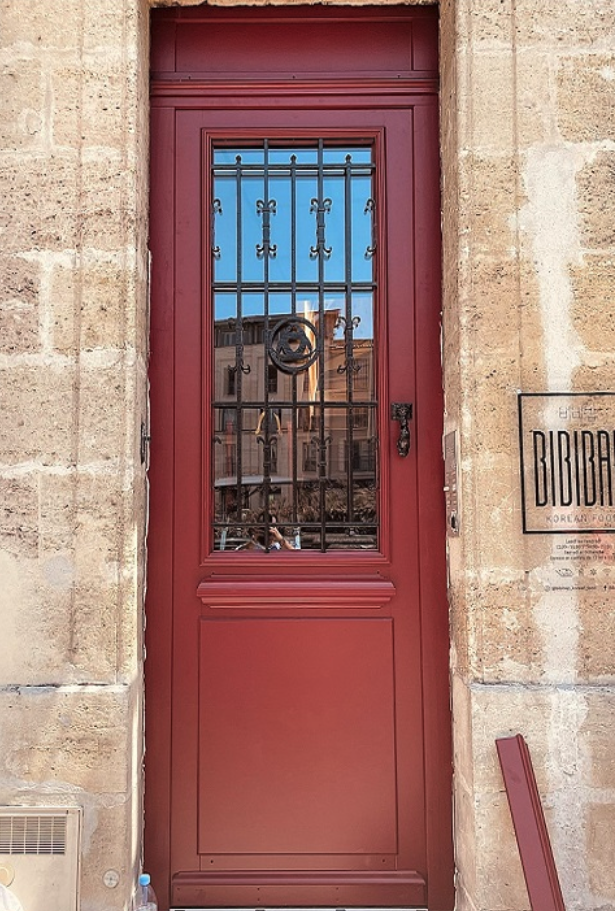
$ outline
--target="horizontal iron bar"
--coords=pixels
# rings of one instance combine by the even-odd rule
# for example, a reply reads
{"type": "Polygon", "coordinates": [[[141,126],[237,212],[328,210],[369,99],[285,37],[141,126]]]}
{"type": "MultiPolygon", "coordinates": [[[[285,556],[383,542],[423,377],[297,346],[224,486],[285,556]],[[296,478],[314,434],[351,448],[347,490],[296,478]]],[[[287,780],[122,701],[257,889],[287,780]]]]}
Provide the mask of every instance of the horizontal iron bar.
{"type": "MultiPolygon", "coordinates": [[[[377,289],[377,282],[351,282],[347,284],[343,282],[326,282],[320,286],[314,282],[294,283],[290,282],[268,282],[266,288],[263,282],[245,282],[241,283],[227,282],[216,282],[212,283],[213,292],[221,292],[240,291],[251,292],[280,291],[290,293],[294,290],[298,293],[312,293],[317,294],[320,290],[326,293],[365,292],[371,292],[377,289]]],[[[275,318],[276,314],[269,313],[270,318],[275,318]]]]}
{"type": "MultiPolygon", "coordinates": [[[[327,519],[325,531],[330,535],[335,535],[337,529],[370,529],[379,527],[379,521],[375,519],[368,522],[358,520],[353,522],[327,519]]],[[[216,529],[222,529],[232,527],[238,529],[265,528],[265,523],[256,521],[246,522],[235,520],[230,518],[226,521],[216,521],[212,522],[212,526],[216,529]]],[[[296,520],[290,519],[284,519],[279,522],[280,526],[284,528],[293,527],[300,527],[302,531],[316,531],[320,532],[322,529],[322,523],[309,522],[304,522],[298,518],[296,520]]]]}
{"type": "MultiPolygon", "coordinates": [[[[341,402],[327,402],[299,401],[295,403],[289,400],[269,399],[268,408],[273,411],[280,409],[293,409],[298,411],[305,408],[350,410],[356,408],[376,408],[379,403],[375,400],[357,400],[341,402]]],[[[243,401],[239,403],[233,399],[224,401],[218,400],[213,402],[213,408],[233,410],[242,409],[259,409],[264,410],[264,404],[263,400],[255,401],[243,401]]]]}
{"type": "Polygon", "coordinates": [[[213,165],[212,170],[214,176],[235,177],[238,172],[252,171],[255,177],[273,172],[290,175],[291,171],[317,175],[321,172],[325,177],[334,176],[343,176],[350,171],[350,176],[370,176],[375,170],[375,165],[368,163],[347,163],[341,162],[326,164],[321,168],[316,164],[268,164],[266,168],[261,164],[254,164],[242,163],[213,165]]]}

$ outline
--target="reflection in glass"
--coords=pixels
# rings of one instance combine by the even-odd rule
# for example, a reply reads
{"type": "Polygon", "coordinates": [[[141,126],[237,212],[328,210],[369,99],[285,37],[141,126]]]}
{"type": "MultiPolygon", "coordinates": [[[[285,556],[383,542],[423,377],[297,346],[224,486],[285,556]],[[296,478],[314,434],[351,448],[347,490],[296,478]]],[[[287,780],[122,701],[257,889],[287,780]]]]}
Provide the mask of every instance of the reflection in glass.
{"type": "Polygon", "coordinates": [[[344,148],[322,141],[291,148],[264,142],[243,148],[215,148],[212,172],[212,223],[214,378],[213,426],[214,548],[220,550],[316,549],[321,551],[375,549],[378,545],[379,507],[377,467],[377,412],[374,343],[376,281],[374,273],[375,218],[373,149],[370,145],[344,148]]]}

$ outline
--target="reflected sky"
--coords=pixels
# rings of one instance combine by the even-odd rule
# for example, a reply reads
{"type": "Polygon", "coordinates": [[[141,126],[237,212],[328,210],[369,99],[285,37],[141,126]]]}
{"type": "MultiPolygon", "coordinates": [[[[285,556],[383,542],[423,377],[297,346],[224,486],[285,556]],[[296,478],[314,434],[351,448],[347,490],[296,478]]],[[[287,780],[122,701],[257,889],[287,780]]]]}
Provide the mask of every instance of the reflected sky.
{"type": "Polygon", "coordinates": [[[214,197],[219,200],[215,215],[215,242],[220,254],[214,261],[214,279],[216,283],[257,282],[290,283],[343,282],[370,283],[373,276],[373,262],[369,253],[373,235],[373,211],[368,201],[373,197],[371,169],[360,166],[371,164],[372,149],[368,146],[352,148],[325,148],[322,153],[324,169],[319,180],[317,166],[318,148],[274,149],[269,150],[269,171],[264,175],[264,149],[216,149],[214,153],[214,197]],[[313,200],[328,201],[324,219],[324,241],[331,254],[321,257],[313,253],[317,243],[317,213],[313,200]],[[259,256],[258,249],[263,242],[265,216],[269,223],[271,244],[276,248],[275,256],[259,256]],[[257,205],[259,200],[268,205],[269,212],[264,216],[257,205]],[[238,156],[243,166],[239,180],[236,166],[238,156]],[[297,170],[289,167],[291,155],[296,157],[297,170]],[[347,156],[355,168],[346,173],[347,156]]]}

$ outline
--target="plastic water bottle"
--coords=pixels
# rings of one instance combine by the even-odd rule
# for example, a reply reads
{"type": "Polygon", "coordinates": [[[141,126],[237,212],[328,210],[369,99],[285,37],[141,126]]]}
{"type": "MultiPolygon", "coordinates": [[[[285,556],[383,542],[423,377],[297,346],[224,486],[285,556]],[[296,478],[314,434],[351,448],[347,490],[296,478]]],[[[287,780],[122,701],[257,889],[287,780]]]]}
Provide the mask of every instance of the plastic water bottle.
{"type": "Polygon", "coordinates": [[[133,911],[158,911],[158,906],[156,896],[150,881],[150,875],[147,873],[142,873],[139,877],[138,883],[133,903],[133,911]]]}

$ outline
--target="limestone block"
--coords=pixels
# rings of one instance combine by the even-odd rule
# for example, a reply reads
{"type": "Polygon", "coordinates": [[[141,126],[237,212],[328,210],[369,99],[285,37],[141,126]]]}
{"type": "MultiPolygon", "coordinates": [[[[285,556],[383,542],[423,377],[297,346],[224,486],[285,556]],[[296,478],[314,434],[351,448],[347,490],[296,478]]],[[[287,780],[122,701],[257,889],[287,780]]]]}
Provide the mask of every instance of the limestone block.
{"type": "Polygon", "coordinates": [[[0,368],[0,410],[3,415],[3,426],[0,435],[0,462],[11,464],[40,459],[45,464],[57,463],[66,464],[71,460],[73,419],[73,370],[65,365],[51,366],[42,366],[0,368]]]}
{"type": "Polygon", "coordinates": [[[610,690],[605,688],[586,694],[586,715],[581,728],[582,748],[586,768],[589,769],[590,779],[589,784],[595,788],[615,792],[615,691],[611,686],[610,690]]]}
{"type": "Polygon", "coordinates": [[[110,251],[123,250],[134,245],[135,232],[137,227],[135,206],[137,177],[135,171],[113,155],[106,156],[98,155],[92,160],[87,159],[83,169],[83,231],[81,239],[85,247],[110,251]]]}
{"type": "Polygon", "coordinates": [[[86,462],[93,461],[110,461],[116,459],[123,459],[126,455],[126,443],[125,436],[127,419],[132,410],[131,392],[132,388],[121,355],[116,355],[115,363],[110,366],[101,366],[91,365],[82,369],[80,375],[80,416],[79,451],[80,459],[86,462]]]}
{"type": "Polygon", "coordinates": [[[472,348],[475,352],[485,354],[510,353],[519,346],[519,334],[523,332],[524,354],[540,358],[540,337],[539,333],[540,319],[538,288],[534,269],[527,263],[507,260],[491,262],[477,260],[470,263],[468,280],[471,285],[471,294],[463,314],[464,323],[473,331],[472,348]],[[534,341],[534,350],[528,351],[526,346],[534,341]]]}
{"type": "Polygon", "coordinates": [[[471,58],[471,147],[481,152],[501,152],[510,153],[514,144],[514,126],[513,111],[516,101],[513,74],[513,58],[511,52],[503,51],[474,53],[471,58]]]}
{"type": "Polygon", "coordinates": [[[27,476],[18,478],[0,478],[0,550],[22,557],[35,557],[38,549],[38,486],[36,477],[27,476]]]}
{"type": "Polygon", "coordinates": [[[474,684],[470,692],[472,719],[471,724],[475,795],[498,795],[504,787],[495,742],[497,738],[513,736],[519,733],[523,735],[529,747],[540,793],[544,796],[549,786],[548,774],[549,764],[557,761],[557,756],[552,754],[549,739],[549,724],[553,707],[561,696],[545,689],[510,685],[484,685],[474,684]]]}
{"type": "Polygon", "coordinates": [[[455,779],[456,787],[465,789],[470,795],[473,791],[474,785],[474,758],[472,750],[472,709],[471,694],[467,683],[463,681],[458,673],[453,672],[451,679],[451,690],[453,713],[453,742],[455,779]]]}
{"type": "Polygon", "coordinates": [[[126,118],[125,101],[127,74],[119,61],[103,57],[85,68],[76,62],[69,67],[61,61],[51,72],[51,88],[54,100],[51,126],[53,142],[58,146],[74,146],[82,138],[85,146],[97,146],[116,149],[121,152],[126,142],[126,118]]]}
{"type": "Polygon", "coordinates": [[[3,636],[3,659],[0,669],[0,684],[4,686],[33,685],[70,682],[75,681],[70,669],[71,587],[72,577],[70,561],[66,557],[57,555],[53,560],[39,568],[35,561],[16,557],[0,550],[0,569],[3,581],[0,608],[3,636]],[[53,588],[38,577],[42,571],[53,581],[53,588]]]}
{"type": "Polygon", "coordinates": [[[519,45],[530,44],[543,46],[564,47],[587,46],[595,44],[606,48],[612,47],[615,39],[615,11],[610,0],[596,0],[580,3],[576,0],[516,0],[516,22],[519,45]]]}
{"type": "Polygon", "coordinates": [[[20,0],[3,0],[3,15],[2,46],[8,46],[18,43],[44,49],[66,51],[80,46],[86,51],[117,49],[118,53],[130,41],[131,31],[125,27],[137,16],[140,4],[139,0],[130,0],[126,3],[121,0],[105,0],[104,4],[84,3],[80,0],[62,0],[61,15],[49,15],[47,4],[43,2],[25,4],[20,0]]]}
{"type": "Polygon", "coordinates": [[[38,297],[40,289],[39,271],[37,266],[17,257],[0,256],[0,352],[8,354],[17,353],[32,353],[40,349],[39,328],[39,312],[38,297]]]}
{"type": "MultiPolygon", "coordinates": [[[[466,559],[477,572],[481,572],[502,584],[513,576],[521,576],[523,564],[523,545],[521,537],[521,506],[517,466],[511,463],[510,457],[504,454],[490,455],[486,453],[477,457],[474,467],[475,472],[473,490],[464,488],[464,502],[471,504],[473,511],[473,537],[476,547],[476,554],[466,559]]],[[[511,446],[515,446],[510,431],[511,446]]],[[[468,478],[468,488],[472,479],[468,478]]]]}
{"type": "MultiPolygon", "coordinates": [[[[584,593],[579,604],[579,648],[578,671],[580,680],[592,683],[615,683],[615,602],[612,586],[615,580],[613,576],[608,577],[600,576],[596,593],[584,593]]],[[[612,747],[615,749],[615,739],[612,747]]]]}
{"type": "Polygon", "coordinates": [[[20,0],[3,0],[3,14],[2,45],[8,47],[17,43],[31,45],[37,48],[41,47],[63,49],[74,45],[79,35],[76,0],[67,0],[63,3],[62,15],[49,15],[45,5],[38,3],[24,3],[20,0]]]}
{"type": "Polygon", "coordinates": [[[582,235],[581,243],[585,247],[592,249],[604,247],[611,248],[613,244],[615,217],[615,152],[601,152],[579,172],[577,179],[577,193],[582,235]]]}
{"type": "Polygon", "coordinates": [[[615,140],[615,106],[612,101],[615,90],[615,57],[612,53],[567,57],[560,60],[558,75],[558,122],[561,133],[565,140],[573,142],[615,140]]]}
{"type": "Polygon", "coordinates": [[[135,176],[116,156],[99,153],[95,159],[80,160],[74,152],[66,152],[61,155],[51,154],[41,159],[8,159],[0,173],[0,192],[6,203],[0,210],[0,233],[5,252],[41,249],[56,251],[83,245],[94,249],[111,250],[124,249],[135,230],[134,194],[135,176]]]}
{"type": "Polygon", "coordinates": [[[132,531],[126,537],[121,514],[133,515],[135,505],[134,492],[117,469],[113,465],[107,470],[90,471],[86,468],[78,474],[50,474],[41,476],[40,535],[41,557],[48,558],[59,552],[72,552],[75,556],[75,568],[80,582],[90,580],[96,583],[113,581],[116,564],[127,547],[131,557],[135,555],[132,531]]]}
{"type": "Polygon", "coordinates": [[[466,390],[466,395],[471,395],[474,414],[474,424],[472,436],[464,439],[464,452],[468,454],[475,452],[484,456],[487,452],[491,457],[497,453],[504,454],[510,460],[510,453],[517,449],[518,427],[516,392],[519,386],[519,357],[513,349],[507,356],[489,352],[478,356],[471,362],[466,390]]]}
{"type": "Polygon", "coordinates": [[[605,804],[597,803],[590,806],[588,816],[588,823],[586,848],[589,871],[589,880],[591,889],[599,896],[601,901],[611,903],[615,902],[615,840],[612,835],[615,830],[615,804],[610,802],[605,804]]]}
{"type": "Polygon", "coordinates": [[[498,584],[494,581],[490,584],[483,584],[469,608],[477,614],[475,623],[480,626],[480,633],[475,644],[476,652],[475,663],[481,665],[481,679],[485,682],[526,684],[539,681],[541,676],[541,643],[533,624],[530,606],[520,584],[502,582],[498,584]]]}
{"type": "Polygon", "coordinates": [[[615,285],[615,257],[608,255],[585,255],[581,263],[571,268],[571,278],[574,296],[573,323],[586,348],[593,352],[603,352],[610,355],[615,349],[615,312],[608,302],[612,296],[612,290],[615,285]]]}
{"type": "MultiPolygon", "coordinates": [[[[451,667],[463,680],[470,676],[469,658],[470,622],[467,614],[465,594],[466,589],[462,582],[461,570],[453,571],[451,558],[449,555],[449,564],[451,568],[451,583],[449,587],[449,614],[451,645],[451,667]]],[[[462,562],[458,553],[461,549],[461,542],[458,540],[449,542],[449,554],[455,555],[455,566],[459,566],[462,562]]]]}
{"type": "Polygon", "coordinates": [[[83,907],[111,909],[128,907],[134,886],[133,867],[137,848],[133,841],[137,826],[134,817],[138,811],[140,801],[138,792],[134,790],[125,794],[108,796],[98,800],[88,800],[85,805],[84,820],[84,849],[82,855],[81,880],[81,899],[83,907]],[[110,890],[104,883],[104,873],[110,869],[119,873],[119,884],[110,890]]]}
{"type": "Polygon", "coordinates": [[[477,890],[478,858],[476,852],[476,826],[475,805],[472,793],[464,784],[456,781],[455,781],[454,804],[455,834],[454,840],[456,865],[458,870],[458,877],[463,891],[470,896],[475,896],[477,890]]]}
{"type": "Polygon", "coordinates": [[[0,148],[23,149],[35,147],[41,142],[43,131],[44,84],[41,72],[41,64],[38,59],[14,59],[0,67],[0,148]]]}
{"type": "Polygon", "coordinates": [[[542,54],[534,47],[525,51],[517,49],[516,60],[516,109],[514,115],[516,119],[516,139],[521,149],[532,144],[551,141],[556,132],[556,118],[557,106],[554,89],[552,87],[552,59],[549,54],[542,54]]]}
{"type": "Polygon", "coordinates": [[[147,1],[139,0],[105,0],[104,4],[81,3],[80,0],[69,0],[69,6],[73,4],[83,17],[83,41],[84,49],[91,53],[95,51],[106,55],[112,51],[130,58],[135,38],[137,19],[141,10],[146,7],[147,1]]]}
{"type": "Polygon", "coordinates": [[[5,251],[27,251],[38,248],[56,250],[75,246],[77,234],[77,160],[50,155],[42,159],[35,158],[6,160],[0,174],[0,193],[5,201],[0,211],[0,234],[5,251]]]}
{"type": "Polygon", "coordinates": [[[495,257],[499,260],[511,258],[515,248],[515,216],[519,202],[516,189],[518,172],[514,161],[507,157],[476,155],[468,153],[460,162],[460,221],[467,226],[467,239],[468,251],[473,257],[488,256],[495,257]]]}
{"type": "Polygon", "coordinates": [[[136,588],[138,579],[135,563],[126,553],[124,565],[117,561],[103,566],[108,578],[101,578],[100,574],[82,578],[73,554],[67,551],[44,555],[37,561],[15,557],[5,550],[0,550],[0,567],[3,583],[0,599],[0,620],[2,624],[4,656],[0,670],[0,686],[86,683],[99,685],[133,678],[139,661],[137,627],[140,614],[136,588]]]}
{"type": "Polygon", "coordinates": [[[471,17],[471,33],[473,41],[482,42],[510,44],[512,35],[512,0],[482,0],[481,4],[472,9],[471,17]]]}
{"type": "Polygon", "coordinates": [[[128,687],[32,687],[0,692],[0,712],[4,720],[0,733],[0,782],[8,780],[37,786],[45,783],[52,787],[62,784],[93,793],[125,792],[129,785],[129,765],[126,758],[131,755],[133,739],[136,735],[134,700],[128,687]]]}
{"type": "Polygon", "coordinates": [[[99,348],[121,348],[128,344],[134,344],[137,319],[139,323],[139,333],[144,334],[145,287],[130,265],[118,263],[115,257],[110,261],[102,256],[95,260],[85,262],[79,269],[58,266],[53,270],[50,300],[53,347],[60,352],[68,354],[75,349],[77,343],[82,350],[91,350],[99,348]]]}
{"type": "Polygon", "coordinates": [[[615,356],[611,354],[595,358],[587,352],[587,363],[583,364],[573,371],[573,389],[581,391],[611,390],[615,389],[615,356]]]}
{"type": "Polygon", "coordinates": [[[475,804],[476,828],[477,883],[474,901],[477,907],[491,911],[525,911],[530,905],[506,795],[501,791],[477,799],[475,804]]]}

